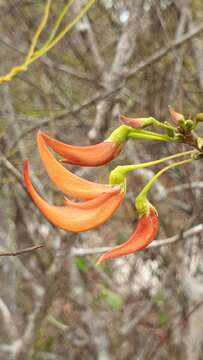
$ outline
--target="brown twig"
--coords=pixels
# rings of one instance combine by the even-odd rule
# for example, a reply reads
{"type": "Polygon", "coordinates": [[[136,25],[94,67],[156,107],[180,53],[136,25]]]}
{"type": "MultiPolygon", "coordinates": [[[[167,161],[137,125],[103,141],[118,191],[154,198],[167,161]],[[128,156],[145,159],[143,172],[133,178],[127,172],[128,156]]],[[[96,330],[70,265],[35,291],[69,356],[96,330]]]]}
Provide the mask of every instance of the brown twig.
{"type": "Polygon", "coordinates": [[[27,248],[20,250],[9,252],[0,252],[0,256],[17,256],[22,255],[38,250],[40,248],[44,247],[44,245],[42,244],[40,245],[38,245],[27,248]]]}

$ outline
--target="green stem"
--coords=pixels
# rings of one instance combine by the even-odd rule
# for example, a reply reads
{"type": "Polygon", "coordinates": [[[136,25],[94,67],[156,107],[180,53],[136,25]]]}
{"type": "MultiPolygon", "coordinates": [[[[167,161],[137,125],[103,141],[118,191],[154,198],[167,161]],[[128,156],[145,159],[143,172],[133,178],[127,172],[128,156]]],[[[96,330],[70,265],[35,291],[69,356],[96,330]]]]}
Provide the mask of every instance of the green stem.
{"type": "Polygon", "coordinates": [[[180,140],[171,138],[169,136],[160,134],[154,132],[137,129],[135,129],[128,133],[128,139],[141,139],[141,136],[139,135],[142,135],[142,139],[145,140],[145,139],[148,140],[162,141],[175,142],[180,142],[180,140]]]}
{"type": "Polygon", "coordinates": [[[38,28],[37,29],[32,41],[30,48],[26,57],[24,65],[26,66],[29,65],[29,62],[32,57],[34,53],[35,48],[37,44],[37,42],[43,30],[46,25],[49,15],[51,4],[52,0],[47,0],[47,2],[45,6],[44,14],[38,28]]]}
{"type": "Polygon", "coordinates": [[[187,151],[173,155],[157,160],[156,160],[149,162],[140,164],[130,165],[119,166],[114,169],[110,174],[109,179],[110,184],[114,185],[117,184],[121,184],[124,180],[125,177],[128,172],[134,171],[140,169],[149,167],[160,164],[167,161],[172,160],[176,158],[188,155],[190,155],[195,152],[193,151],[195,150],[189,150],[191,151],[187,151]]]}
{"type": "Polygon", "coordinates": [[[161,128],[165,129],[170,130],[176,131],[177,129],[174,127],[168,124],[163,123],[154,118],[153,119],[153,125],[158,127],[161,128]]]}
{"type": "Polygon", "coordinates": [[[154,176],[147,184],[140,193],[137,198],[140,197],[145,196],[149,190],[150,190],[154,183],[158,178],[160,176],[167,171],[175,167],[177,167],[191,162],[195,160],[192,158],[184,160],[183,160],[176,163],[171,164],[165,167],[155,174],[154,176]]]}
{"type": "MultiPolygon", "coordinates": [[[[154,183],[158,178],[160,176],[167,171],[175,167],[180,166],[185,164],[190,163],[194,160],[196,160],[194,158],[190,158],[185,160],[174,163],[171,164],[165,167],[155,174],[152,178],[143,189],[136,198],[135,202],[135,206],[140,216],[141,215],[147,215],[149,212],[150,207],[153,207],[150,203],[147,198],[147,194],[153,185],[154,183]]],[[[154,207],[155,211],[157,210],[154,207]]]]}
{"type": "Polygon", "coordinates": [[[80,12],[64,29],[54,38],[52,42],[48,44],[49,45],[44,48],[40,49],[37,54],[34,54],[29,63],[30,64],[40,57],[44,55],[46,53],[52,48],[64,37],[66,33],[70,31],[75,24],[82,18],[93,5],[96,1],[97,0],[89,0],[87,4],[82,8],[80,12]]]}
{"type": "Polygon", "coordinates": [[[115,142],[119,144],[124,142],[131,138],[139,140],[150,140],[167,141],[171,141],[170,137],[153,132],[144,130],[142,129],[134,129],[129,126],[125,125],[121,125],[121,126],[114,130],[107,140],[105,141],[111,141],[115,142]]]}
{"type": "Polygon", "coordinates": [[[162,122],[158,120],[153,117],[148,117],[150,118],[140,118],[140,120],[145,120],[146,124],[146,126],[156,126],[163,129],[168,130],[176,131],[177,129],[173,126],[169,124],[165,123],[162,123],[162,122]]]}
{"type": "Polygon", "coordinates": [[[111,134],[106,140],[106,141],[110,141],[114,142],[118,144],[121,144],[125,142],[129,139],[144,140],[166,141],[171,142],[178,142],[182,141],[181,139],[177,139],[171,138],[169,136],[156,133],[156,132],[147,131],[142,129],[133,129],[132,127],[125,125],[121,125],[121,126],[114,130],[111,134]]]}
{"type": "Polygon", "coordinates": [[[61,12],[57,18],[55,22],[52,30],[49,36],[49,37],[45,43],[39,50],[35,51],[34,56],[39,55],[43,52],[52,41],[54,38],[61,23],[64,17],[69,10],[72,5],[73,4],[75,0],[70,0],[63,8],[61,12]]]}

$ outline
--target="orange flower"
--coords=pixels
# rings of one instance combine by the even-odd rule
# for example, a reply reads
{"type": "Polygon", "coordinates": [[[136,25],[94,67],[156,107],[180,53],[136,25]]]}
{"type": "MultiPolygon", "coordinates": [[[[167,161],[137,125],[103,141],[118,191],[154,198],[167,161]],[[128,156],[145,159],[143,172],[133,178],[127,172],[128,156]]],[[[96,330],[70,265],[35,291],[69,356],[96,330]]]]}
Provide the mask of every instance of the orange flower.
{"type": "Polygon", "coordinates": [[[55,185],[64,193],[77,198],[86,200],[87,199],[91,199],[96,197],[101,194],[106,193],[117,193],[121,190],[119,186],[112,186],[104,184],[96,183],[83,179],[73,174],[69,171],[58,161],[54,157],[48,149],[45,142],[44,137],[41,132],[38,132],[37,140],[39,152],[43,163],[49,176],[55,185]]]}
{"type": "Polygon", "coordinates": [[[118,142],[109,140],[93,145],[89,146],[75,146],[63,143],[55,139],[40,131],[40,135],[44,138],[45,141],[51,148],[53,150],[64,158],[63,162],[66,163],[78,165],[83,166],[100,166],[109,162],[115,158],[120,152],[122,147],[122,144],[118,142]]]}
{"type": "Polygon", "coordinates": [[[147,215],[142,215],[139,220],[136,228],[134,232],[128,241],[121,245],[116,247],[104,254],[97,260],[97,266],[105,261],[113,258],[122,256],[137,252],[138,251],[143,249],[153,241],[157,233],[158,229],[158,219],[156,211],[153,207],[150,207],[149,214],[147,215]]]}
{"type": "Polygon", "coordinates": [[[67,231],[78,232],[86,231],[90,229],[94,228],[102,224],[108,220],[117,209],[122,201],[124,196],[124,190],[120,189],[120,191],[114,192],[109,192],[101,194],[95,199],[86,201],[82,203],[75,203],[69,200],[69,204],[64,206],[54,206],[49,204],[41,198],[33,186],[30,179],[28,169],[28,163],[29,162],[25,161],[24,166],[24,179],[26,188],[32,199],[35,204],[46,218],[50,222],[54,225],[58,227],[67,231]]]}

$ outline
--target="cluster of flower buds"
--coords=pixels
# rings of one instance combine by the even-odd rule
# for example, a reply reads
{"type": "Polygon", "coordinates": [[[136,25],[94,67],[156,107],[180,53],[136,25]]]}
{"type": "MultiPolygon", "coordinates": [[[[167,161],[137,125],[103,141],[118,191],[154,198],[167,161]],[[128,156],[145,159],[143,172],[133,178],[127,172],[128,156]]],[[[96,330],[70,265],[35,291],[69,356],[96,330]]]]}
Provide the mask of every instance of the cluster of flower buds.
{"type": "MultiPolygon", "coordinates": [[[[175,128],[166,123],[162,123],[152,117],[148,118],[132,118],[121,116],[120,119],[124,124],[113,131],[108,139],[95,145],[87,146],[75,146],[63,143],[49,136],[42,131],[38,131],[37,138],[37,143],[40,157],[49,177],[59,190],[67,196],[75,197],[77,202],[65,197],[64,201],[64,205],[60,206],[51,205],[42,198],[33,186],[29,175],[28,166],[28,160],[24,164],[24,177],[26,188],[33,201],[38,208],[47,220],[55,226],[67,231],[74,232],[83,232],[97,227],[106,222],[116,211],[125,197],[126,189],[126,176],[128,172],[154,165],[182,156],[189,155],[195,151],[189,151],[173,155],[166,158],[142,164],[118,166],[110,173],[109,180],[109,184],[102,184],[89,181],[78,176],[69,171],[63,164],[97,167],[106,164],[118,156],[124,145],[128,139],[138,139],[162,141],[172,141],[181,142],[179,137],[174,138],[175,129],[180,127],[180,133],[190,128],[181,114],[176,113],[171,107],[170,112],[172,120],[176,126],[175,128]],[[164,135],[154,132],[143,130],[146,126],[154,125],[165,129],[168,134],[164,135]],[[57,160],[53,154],[53,152],[61,156],[62,160],[57,160]]],[[[158,229],[158,217],[156,209],[151,205],[147,198],[147,194],[156,179],[160,175],[173,166],[178,166],[194,160],[195,156],[192,158],[167,166],[154,176],[136,198],[135,207],[138,213],[138,221],[135,229],[129,240],[121,245],[114,248],[100,257],[96,264],[100,264],[107,260],[136,252],[143,249],[147,246],[155,239],[158,229]]]]}

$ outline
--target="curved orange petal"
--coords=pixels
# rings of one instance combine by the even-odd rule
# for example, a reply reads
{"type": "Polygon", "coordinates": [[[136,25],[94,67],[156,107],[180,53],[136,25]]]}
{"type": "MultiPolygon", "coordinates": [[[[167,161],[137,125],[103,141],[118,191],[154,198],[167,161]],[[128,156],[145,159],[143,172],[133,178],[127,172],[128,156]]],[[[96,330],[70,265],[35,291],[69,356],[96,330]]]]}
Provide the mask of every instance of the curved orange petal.
{"type": "Polygon", "coordinates": [[[139,220],[136,228],[134,232],[128,241],[121,245],[116,247],[104,254],[98,259],[97,264],[98,265],[105,261],[113,258],[122,256],[137,252],[143,249],[153,241],[157,233],[158,229],[158,218],[156,212],[154,208],[150,208],[150,212],[148,216],[144,215],[139,220]]]}
{"type": "Polygon", "coordinates": [[[76,202],[72,200],[68,199],[70,198],[65,197],[65,204],[68,206],[72,206],[84,209],[88,209],[96,207],[99,205],[109,197],[112,196],[112,193],[110,192],[106,193],[101,194],[95,198],[88,200],[80,202],[76,202]]]}
{"type": "Polygon", "coordinates": [[[110,193],[102,194],[103,200],[98,206],[91,208],[80,208],[76,206],[72,205],[66,206],[54,206],[49,204],[41,198],[33,186],[30,180],[28,170],[28,163],[29,162],[25,161],[24,166],[24,179],[27,190],[36,206],[38,207],[42,214],[46,217],[49,222],[58,227],[67,231],[78,232],[86,231],[90,229],[94,228],[102,224],[108,220],[112,215],[116,211],[124,197],[124,193],[122,190],[117,193],[110,193]]]}
{"type": "Polygon", "coordinates": [[[100,166],[109,162],[115,158],[119,154],[121,150],[121,145],[115,143],[111,141],[105,141],[94,145],[88,146],[75,146],[63,143],[53,138],[42,132],[41,134],[46,142],[55,152],[59,154],[64,158],[63,163],[67,163],[72,164],[83,166],[100,166]]]}
{"type": "Polygon", "coordinates": [[[48,174],[51,179],[56,186],[64,193],[77,198],[82,199],[91,199],[98,196],[100,194],[107,192],[120,192],[120,186],[113,187],[109,185],[96,183],[86,180],[77,176],[73,174],[69,171],[58,161],[54,157],[49,150],[41,133],[42,132],[38,132],[37,139],[38,147],[41,158],[48,174]]]}

